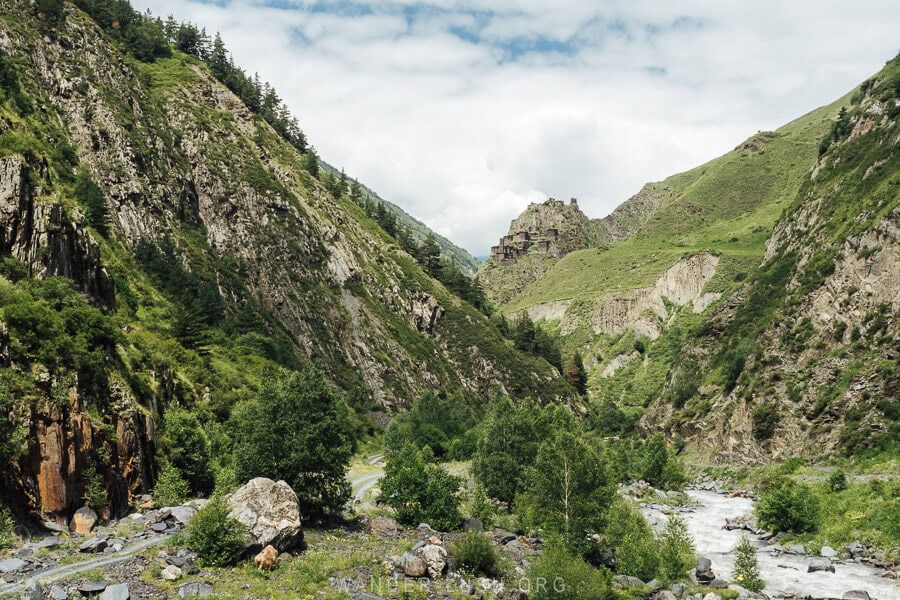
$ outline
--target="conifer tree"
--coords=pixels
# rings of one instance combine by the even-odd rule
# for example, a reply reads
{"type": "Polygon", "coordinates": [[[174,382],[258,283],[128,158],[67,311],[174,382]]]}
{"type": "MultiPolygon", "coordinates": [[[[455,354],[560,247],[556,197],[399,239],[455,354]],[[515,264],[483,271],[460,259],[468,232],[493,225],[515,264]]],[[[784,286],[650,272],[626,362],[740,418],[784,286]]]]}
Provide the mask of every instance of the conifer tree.
{"type": "Polygon", "coordinates": [[[734,581],[742,587],[753,592],[761,592],[765,586],[758,567],[756,550],[752,543],[746,535],[742,535],[739,543],[734,549],[735,556],[734,569],[734,581]]]}

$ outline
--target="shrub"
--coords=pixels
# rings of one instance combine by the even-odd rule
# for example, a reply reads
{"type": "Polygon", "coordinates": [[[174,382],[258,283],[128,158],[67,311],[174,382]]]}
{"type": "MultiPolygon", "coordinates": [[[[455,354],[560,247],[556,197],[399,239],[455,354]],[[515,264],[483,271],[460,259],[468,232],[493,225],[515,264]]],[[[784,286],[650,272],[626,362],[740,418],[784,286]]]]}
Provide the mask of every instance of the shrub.
{"type": "Polygon", "coordinates": [[[551,540],[542,556],[535,560],[529,571],[529,598],[536,600],[581,600],[587,598],[606,598],[608,590],[608,577],[605,572],[593,568],[582,559],[568,551],[560,540],[551,540]]]}
{"type": "Polygon", "coordinates": [[[468,511],[471,516],[480,520],[486,528],[492,526],[497,516],[497,511],[496,507],[487,494],[484,487],[480,484],[476,484],[471,494],[468,511]]]}
{"type": "Polygon", "coordinates": [[[11,547],[15,544],[14,526],[14,521],[11,514],[8,509],[2,508],[0,511],[0,550],[11,547]]]}
{"type": "Polygon", "coordinates": [[[784,482],[766,492],[761,498],[757,506],[757,512],[760,524],[775,531],[788,531],[799,533],[813,531],[817,528],[819,520],[819,499],[808,485],[789,482],[784,482]]]}
{"type": "Polygon", "coordinates": [[[641,477],[655,487],[665,489],[677,489],[683,486],[685,480],[685,476],[677,459],[669,450],[664,437],[660,433],[649,439],[643,447],[641,459],[641,477]]]}
{"type": "Polygon", "coordinates": [[[618,500],[610,509],[609,522],[606,532],[607,540],[615,550],[616,562],[616,571],[621,574],[631,575],[650,582],[657,575],[659,563],[657,544],[652,531],[643,516],[629,504],[622,500],[618,500]]]}
{"type": "Polygon", "coordinates": [[[460,486],[460,479],[451,475],[435,464],[431,464],[431,457],[408,445],[397,455],[388,459],[381,485],[380,501],[394,509],[400,522],[412,526],[424,522],[439,530],[448,531],[458,529],[461,519],[458,494],[460,486]]]}
{"type": "Polygon", "coordinates": [[[474,531],[467,533],[451,547],[451,553],[456,559],[459,565],[473,574],[482,574],[489,577],[496,575],[498,567],[497,558],[489,537],[483,533],[474,531]]]}
{"type": "Polygon", "coordinates": [[[846,475],[843,470],[839,469],[831,474],[828,481],[828,485],[831,492],[839,492],[844,490],[847,488],[848,482],[846,475]]]}
{"type": "Polygon", "coordinates": [[[742,535],[739,543],[734,549],[735,558],[733,571],[735,583],[753,592],[761,592],[765,585],[761,577],[757,562],[756,550],[746,535],[742,535]]]}
{"type": "Polygon", "coordinates": [[[773,435],[780,421],[781,417],[780,412],[775,403],[768,403],[757,406],[752,413],[752,431],[754,438],[758,441],[764,441],[770,439],[773,435]]]}
{"type": "Polygon", "coordinates": [[[103,236],[108,235],[108,213],[106,203],[102,191],[86,171],[81,171],[76,179],[74,194],[76,199],[84,210],[85,222],[103,236]]]}
{"type": "Polygon", "coordinates": [[[688,532],[686,522],[680,515],[671,514],[659,540],[659,573],[662,579],[667,582],[677,581],[683,578],[696,559],[693,541],[688,532]]]}
{"type": "Polygon", "coordinates": [[[220,497],[214,497],[192,519],[187,529],[188,547],[198,554],[201,563],[205,566],[218,567],[231,565],[237,562],[243,552],[246,529],[240,522],[229,516],[229,510],[220,497]]]}
{"type": "Polygon", "coordinates": [[[196,416],[182,407],[172,406],[165,411],[162,430],[161,445],[165,455],[190,486],[188,493],[204,495],[210,492],[213,486],[213,477],[210,465],[209,444],[196,416]]]}
{"type": "Polygon", "coordinates": [[[185,480],[178,468],[169,464],[164,464],[161,469],[155,486],[153,490],[153,497],[158,506],[173,506],[181,504],[188,500],[191,492],[189,483],[185,480]]]}

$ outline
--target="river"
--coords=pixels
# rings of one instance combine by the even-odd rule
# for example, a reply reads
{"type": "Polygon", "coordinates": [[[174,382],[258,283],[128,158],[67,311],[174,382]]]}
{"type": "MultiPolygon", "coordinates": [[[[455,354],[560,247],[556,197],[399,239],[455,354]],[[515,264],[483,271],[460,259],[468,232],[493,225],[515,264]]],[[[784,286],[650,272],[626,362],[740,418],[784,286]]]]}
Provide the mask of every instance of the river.
{"type": "MultiPolygon", "coordinates": [[[[757,540],[756,536],[740,530],[729,531],[723,528],[727,518],[731,519],[750,514],[753,510],[753,501],[747,498],[732,497],[708,491],[689,490],[688,494],[697,505],[683,514],[695,543],[698,555],[711,559],[713,570],[718,578],[730,580],[733,563],[732,550],[738,542],[742,533],[747,533],[758,549],[758,561],[762,577],[766,584],[765,593],[772,597],[785,596],[828,598],[840,598],[846,592],[852,590],[864,590],[879,600],[900,600],[900,583],[880,576],[875,568],[851,561],[834,560],[835,573],[825,572],[807,573],[807,568],[814,556],[779,553],[766,550],[766,543],[757,540]]],[[[659,521],[665,518],[658,510],[645,509],[651,521],[659,521]]]]}

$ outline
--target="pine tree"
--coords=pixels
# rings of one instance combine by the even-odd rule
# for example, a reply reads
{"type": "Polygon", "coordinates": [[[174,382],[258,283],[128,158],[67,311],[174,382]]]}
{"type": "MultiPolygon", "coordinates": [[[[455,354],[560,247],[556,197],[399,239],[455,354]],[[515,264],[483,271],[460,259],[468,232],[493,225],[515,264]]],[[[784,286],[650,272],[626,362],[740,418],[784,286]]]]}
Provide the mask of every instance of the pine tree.
{"type": "Polygon", "coordinates": [[[310,147],[306,155],[305,167],[312,177],[317,178],[319,177],[319,161],[318,156],[314,148],[310,147]]]}
{"type": "Polygon", "coordinates": [[[688,531],[686,522],[680,515],[671,514],[659,541],[660,574],[664,581],[673,582],[682,579],[696,558],[693,541],[688,531]]]}
{"type": "Polygon", "coordinates": [[[220,34],[217,32],[214,39],[212,50],[209,57],[209,66],[215,77],[220,81],[225,82],[228,72],[229,61],[227,51],[220,34]]]}
{"type": "Polygon", "coordinates": [[[568,363],[565,370],[565,376],[569,384],[578,391],[579,395],[584,395],[587,390],[587,379],[582,358],[579,352],[575,353],[568,363]]]}
{"type": "Polygon", "coordinates": [[[742,535],[739,543],[734,549],[735,556],[734,569],[734,581],[742,587],[753,592],[760,592],[764,589],[765,584],[761,577],[757,562],[756,549],[746,535],[742,535]]]}

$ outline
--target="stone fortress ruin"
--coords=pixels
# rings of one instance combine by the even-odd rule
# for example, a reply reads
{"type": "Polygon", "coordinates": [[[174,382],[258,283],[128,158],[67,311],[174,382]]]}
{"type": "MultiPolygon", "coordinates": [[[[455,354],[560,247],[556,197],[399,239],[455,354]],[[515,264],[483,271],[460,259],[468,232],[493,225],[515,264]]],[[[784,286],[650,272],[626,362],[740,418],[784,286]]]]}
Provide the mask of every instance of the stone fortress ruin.
{"type": "MultiPolygon", "coordinates": [[[[500,238],[498,245],[491,246],[490,259],[502,265],[514,264],[517,260],[529,252],[556,256],[560,256],[566,253],[557,247],[560,240],[560,230],[554,226],[541,227],[541,219],[538,215],[527,229],[523,227],[500,238]]],[[[537,215],[547,211],[558,213],[564,210],[566,206],[565,202],[550,198],[541,204],[533,204],[529,206],[528,212],[533,212],[537,215]]],[[[571,198],[568,206],[578,210],[577,198],[571,198]]],[[[515,220],[512,227],[516,228],[515,220]]]]}

